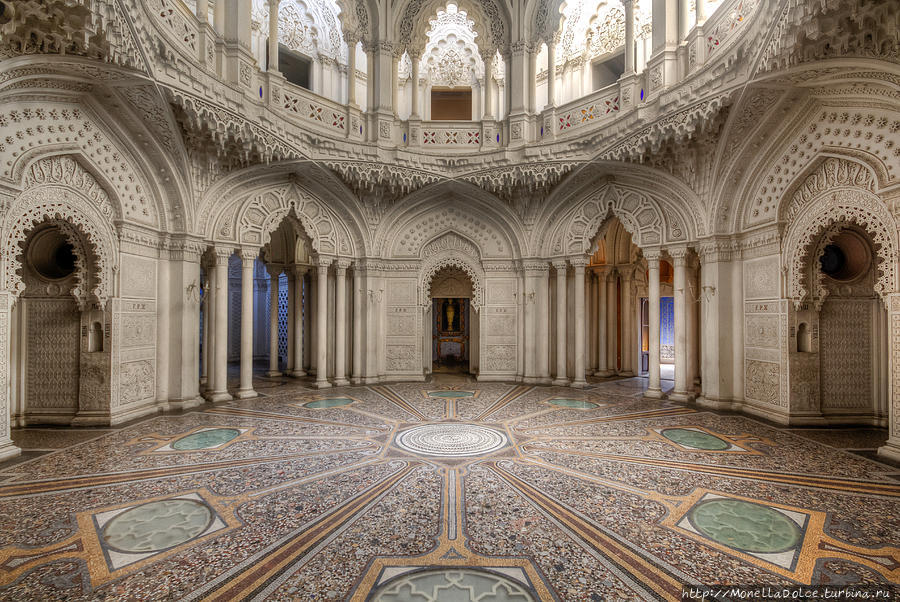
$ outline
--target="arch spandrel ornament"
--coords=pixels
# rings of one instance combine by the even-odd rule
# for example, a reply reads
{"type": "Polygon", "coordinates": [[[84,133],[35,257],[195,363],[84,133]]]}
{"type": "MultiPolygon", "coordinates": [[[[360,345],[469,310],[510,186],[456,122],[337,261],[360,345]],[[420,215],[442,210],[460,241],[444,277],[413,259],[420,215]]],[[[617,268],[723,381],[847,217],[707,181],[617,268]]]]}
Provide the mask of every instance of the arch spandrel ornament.
{"type": "Polygon", "coordinates": [[[420,306],[426,309],[430,305],[432,281],[435,275],[442,269],[448,267],[458,268],[468,275],[472,284],[472,306],[477,312],[484,301],[484,279],[480,256],[477,248],[472,242],[453,232],[449,232],[435,239],[423,246],[421,253],[422,263],[419,276],[420,306]]]}
{"type": "Polygon", "coordinates": [[[85,170],[72,157],[58,156],[43,159],[30,166],[23,178],[23,192],[12,202],[2,225],[0,244],[0,263],[3,275],[2,287],[17,297],[25,288],[21,273],[23,266],[20,258],[29,235],[36,226],[46,222],[55,222],[73,247],[76,258],[76,284],[72,292],[81,308],[93,301],[103,306],[113,294],[114,275],[118,268],[117,236],[111,222],[117,214],[107,192],[90,173],[85,170]]]}
{"type": "Polygon", "coordinates": [[[673,216],[667,219],[659,203],[638,191],[611,186],[581,202],[563,221],[552,238],[547,254],[551,256],[580,255],[595,251],[594,241],[610,217],[616,217],[632,236],[635,244],[640,247],[657,246],[664,243],[688,240],[686,221],[673,216]]]}
{"type": "Polygon", "coordinates": [[[232,240],[237,243],[258,246],[264,244],[284,219],[291,216],[298,221],[309,238],[313,249],[317,252],[329,255],[351,255],[356,252],[354,242],[349,231],[324,204],[307,192],[294,185],[289,185],[254,193],[235,203],[234,208],[224,211],[217,221],[212,233],[213,238],[232,240]]]}

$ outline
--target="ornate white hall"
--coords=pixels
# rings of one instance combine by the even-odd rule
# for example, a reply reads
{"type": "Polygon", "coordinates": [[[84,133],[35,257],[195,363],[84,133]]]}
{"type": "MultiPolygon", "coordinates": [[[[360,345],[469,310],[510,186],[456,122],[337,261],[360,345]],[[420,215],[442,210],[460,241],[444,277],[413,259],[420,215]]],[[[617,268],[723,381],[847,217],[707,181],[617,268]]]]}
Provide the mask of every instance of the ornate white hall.
{"type": "Polygon", "coordinates": [[[0,0],[0,600],[180,599],[510,600],[681,600],[688,586],[764,583],[780,587],[896,587],[900,573],[900,3],[874,0],[0,0]]]}

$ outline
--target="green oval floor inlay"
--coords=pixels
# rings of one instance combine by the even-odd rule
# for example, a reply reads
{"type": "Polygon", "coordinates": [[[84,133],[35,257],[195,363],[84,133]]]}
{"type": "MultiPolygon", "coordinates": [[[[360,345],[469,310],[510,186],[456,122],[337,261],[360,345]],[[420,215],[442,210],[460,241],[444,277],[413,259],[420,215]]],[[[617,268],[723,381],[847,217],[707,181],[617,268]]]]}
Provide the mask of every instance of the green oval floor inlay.
{"type": "Polygon", "coordinates": [[[428,396],[432,397],[443,398],[455,398],[470,397],[474,396],[474,392],[468,391],[464,391],[447,390],[443,391],[432,391],[428,392],[428,396]]]}
{"type": "Polygon", "coordinates": [[[211,448],[219,446],[232,440],[241,434],[239,430],[228,428],[220,428],[196,432],[181,438],[174,442],[171,447],[176,450],[197,450],[211,448]]]}
{"type": "Polygon", "coordinates": [[[760,553],[778,553],[793,549],[801,542],[801,531],[795,522],[777,510],[759,504],[741,500],[725,499],[714,499],[700,502],[689,512],[690,523],[704,535],[717,542],[741,551],[760,553]]]}
{"type": "Polygon", "coordinates": [[[316,409],[322,409],[342,406],[352,404],[355,400],[347,398],[328,398],[314,401],[304,404],[304,407],[316,409]]]}
{"type": "Polygon", "coordinates": [[[673,442],[683,446],[702,450],[717,451],[727,450],[730,446],[729,443],[720,438],[705,432],[681,428],[672,428],[661,431],[663,436],[673,442]]]}
{"type": "Polygon", "coordinates": [[[549,399],[549,403],[559,406],[564,407],[580,409],[593,409],[599,407],[599,405],[592,402],[581,400],[562,398],[549,399]]]}
{"type": "Polygon", "coordinates": [[[151,502],[129,509],[110,520],[103,529],[103,540],[111,547],[127,553],[141,553],[161,551],[188,541],[200,535],[207,530],[213,519],[213,513],[207,505],[193,500],[183,499],[174,499],[151,502]]]}

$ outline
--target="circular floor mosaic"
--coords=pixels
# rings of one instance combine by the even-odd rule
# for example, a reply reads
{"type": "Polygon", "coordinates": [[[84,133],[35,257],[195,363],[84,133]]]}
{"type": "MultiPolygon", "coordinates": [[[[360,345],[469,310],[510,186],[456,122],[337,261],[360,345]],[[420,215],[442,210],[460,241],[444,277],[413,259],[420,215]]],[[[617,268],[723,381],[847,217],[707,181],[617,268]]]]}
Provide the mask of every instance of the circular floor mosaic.
{"type": "Polygon", "coordinates": [[[469,424],[449,423],[451,424],[434,424],[415,427],[400,433],[396,441],[398,446],[406,450],[417,454],[442,457],[470,457],[489,453],[505,447],[508,443],[508,437],[500,431],[490,428],[469,424]]]}
{"type": "Polygon", "coordinates": [[[206,449],[220,446],[232,440],[241,434],[238,429],[222,428],[199,431],[181,438],[171,444],[172,449],[181,451],[206,449]]]}
{"type": "Polygon", "coordinates": [[[431,391],[427,393],[429,397],[443,398],[450,399],[455,398],[470,397],[474,396],[474,392],[470,391],[443,390],[441,391],[431,391]]]}
{"type": "Polygon", "coordinates": [[[197,501],[186,499],[171,499],[152,502],[129,509],[110,520],[103,529],[103,540],[111,547],[122,552],[133,553],[157,552],[191,540],[206,531],[213,519],[213,515],[209,507],[197,501]]]}
{"type": "Polygon", "coordinates": [[[795,522],[782,513],[772,508],[746,501],[730,499],[712,499],[700,502],[688,513],[691,524],[710,539],[739,550],[757,553],[779,553],[795,548],[801,540],[801,531],[795,522]]]}
{"type": "Polygon", "coordinates": [[[582,400],[562,398],[556,398],[548,400],[550,404],[563,407],[579,409],[593,409],[599,407],[598,404],[591,402],[582,400]]]}
{"type": "Polygon", "coordinates": [[[673,442],[683,446],[701,450],[718,451],[726,450],[730,447],[728,443],[720,438],[705,432],[696,430],[681,428],[670,428],[662,431],[661,434],[668,439],[673,442]]]}

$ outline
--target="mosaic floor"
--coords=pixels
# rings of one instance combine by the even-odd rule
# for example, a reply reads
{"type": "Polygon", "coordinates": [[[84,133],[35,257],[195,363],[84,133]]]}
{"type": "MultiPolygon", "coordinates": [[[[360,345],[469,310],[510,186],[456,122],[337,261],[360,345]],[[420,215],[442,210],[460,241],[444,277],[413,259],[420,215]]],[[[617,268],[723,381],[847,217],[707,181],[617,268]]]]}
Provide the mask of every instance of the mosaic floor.
{"type": "Polygon", "coordinates": [[[864,430],[858,445],[851,430],[835,434],[782,430],[755,421],[642,398],[643,380],[608,381],[583,391],[509,384],[401,384],[314,391],[297,382],[259,381],[265,397],[210,406],[185,414],[154,417],[120,429],[99,430],[65,439],[67,447],[53,445],[52,429],[18,437],[50,452],[20,463],[0,465],[0,598],[51,600],[363,600],[382,601],[681,600],[683,587],[702,584],[793,585],[891,584],[900,580],[900,470],[846,451],[870,445],[878,431],[864,430]]]}

